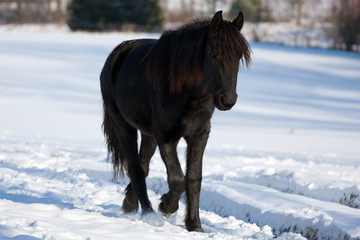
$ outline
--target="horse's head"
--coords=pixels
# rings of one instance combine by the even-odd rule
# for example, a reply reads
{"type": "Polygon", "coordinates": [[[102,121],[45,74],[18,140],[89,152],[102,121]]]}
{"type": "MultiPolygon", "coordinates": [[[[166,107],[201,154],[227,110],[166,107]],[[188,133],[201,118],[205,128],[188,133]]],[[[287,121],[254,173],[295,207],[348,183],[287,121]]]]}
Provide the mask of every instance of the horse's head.
{"type": "Polygon", "coordinates": [[[237,98],[236,88],[237,82],[237,77],[240,61],[247,66],[250,64],[250,48],[247,42],[240,32],[244,22],[244,16],[242,12],[231,22],[222,20],[222,11],[218,11],[214,16],[211,21],[209,37],[206,49],[204,69],[205,77],[211,79],[212,88],[215,92],[214,101],[215,106],[220,110],[230,110],[235,105],[237,98]]]}

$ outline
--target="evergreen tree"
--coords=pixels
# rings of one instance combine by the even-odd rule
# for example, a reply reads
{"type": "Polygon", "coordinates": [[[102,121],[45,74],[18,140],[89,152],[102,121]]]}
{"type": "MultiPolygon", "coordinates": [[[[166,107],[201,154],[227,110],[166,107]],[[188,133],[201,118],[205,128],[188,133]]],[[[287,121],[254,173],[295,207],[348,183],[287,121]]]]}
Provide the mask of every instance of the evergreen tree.
{"type": "Polygon", "coordinates": [[[161,15],[161,11],[157,0],[150,0],[146,1],[138,0],[72,0],[68,7],[68,11],[69,15],[68,22],[69,27],[73,30],[103,30],[116,29],[120,30],[125,24],[131,24],[135,25],[142,30],[150,30],[161,27],[162,23],[161,15]]]}

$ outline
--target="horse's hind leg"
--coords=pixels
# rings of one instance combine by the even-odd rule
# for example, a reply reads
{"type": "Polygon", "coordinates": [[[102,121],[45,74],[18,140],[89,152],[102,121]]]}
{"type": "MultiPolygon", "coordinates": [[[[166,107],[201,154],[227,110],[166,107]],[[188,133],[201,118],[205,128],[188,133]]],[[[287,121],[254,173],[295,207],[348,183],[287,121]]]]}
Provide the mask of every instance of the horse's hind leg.
{"type": "MultiPolygon", "coordinates": [[[[157,144],[155,138],[148,136],[142,134],[142,137],[140,149],[140,155],[139,153],[141,167],[143,168],[145,174],[145,178],[148,174],[149,170],[149,166],[150,160],[154,153],[156,149],[157,144]]],[[[136,194],[132,186],[132,183],[130,182],[126,189],[126,196],[123,202],[123,211],[126,213],[136,212],[138,209],[138,199],[136,194]]]]}
{"type": "Polygon", "coordinates": [[[122,147],[122,150],[127,161],[128,174],[130,178],[133,191],[136,193],[137,198],[140,202],[142,209],[143,214],[145,214],[153,211],[151,204],[148,198],[146,185],[145,178],[145,172],[141,165],[139,156],[138,152],[137,139],[137,129],[134,128],[127,123],[119,113],[115,115],[116,132],[122,147]]]}
{"type": "Polygon", "coordinates": [[[183,172],[178,158],[176,149],[177,141],[171,141],[168,143],[159,145],[160,152],[167,169],[169,192],[163,195],[161,199],[161,203],[159,205],[159,209],[165,216],[169,216],[174,213],[178,210],[178,202],[181,196],[185,189],[185,180],[183,172]]]}

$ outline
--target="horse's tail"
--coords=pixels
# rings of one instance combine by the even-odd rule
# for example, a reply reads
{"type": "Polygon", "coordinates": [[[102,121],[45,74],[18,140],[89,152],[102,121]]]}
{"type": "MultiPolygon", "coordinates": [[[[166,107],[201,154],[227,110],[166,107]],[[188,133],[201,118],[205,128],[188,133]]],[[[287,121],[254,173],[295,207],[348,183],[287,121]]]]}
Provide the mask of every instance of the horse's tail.
{"type": "Polygon", "coordinates": [[[103,97],[103,107],[104,115],[102,127],[105,138],[106,143],[108,152],[108,162],[111,158],[114,172],[113,180],[115,181],[118,177],[123,177],[126,170],[127,172],[127,162],[124,156],[119,139],[117,135],[113,120],[110,114],[110,111],[117,107],[114,104],[114,87],[115,75],[116,71],[120,66],[123,60],[126,56],[131,50],[131,45],[129,41],[125,41],[117,46],[110,54],[107,59],[102,70],[100,77],[102,97],[103,97]]]}
{"type": "Polygon", "coordinates": [[[110,54],[107,59],[105,63],[100,76],[101,88],[102,95],[104,104],[104,118],[102,127],[104,133],[108,151],[108,160],[111,158],[114,170],[114,181],[120,176],[120,177],[124,176],[124,172],[127,171],[127,162],[123,153],[120,142],[116,133],[114,123],[109,111],[113,112],[113,111],[117,112],[118,110],[115,103],[115,96],[114,87],[116,80],[116,74],[125,58],[131,51],[145,43],[149,42],[153,42],[155,40],[144,39],[136,40],[127,41],[123,42],[116,47],[110,54]]]}
{"type": "Polygon", "coordinates": [[[121,145],[117,136],[114,124],[112,119],[111,118],[110,114],[105,105],[104,106],[104,118],[102,127],[105,137],[108,153],[108,160],[111,159],[113,166],[114,173],[113,180],[116,180],[119,176],[122,177],[124,176],[124,171],[127,171],[127,162],[124,156],[123,152],[121,148],[121,145]]]}

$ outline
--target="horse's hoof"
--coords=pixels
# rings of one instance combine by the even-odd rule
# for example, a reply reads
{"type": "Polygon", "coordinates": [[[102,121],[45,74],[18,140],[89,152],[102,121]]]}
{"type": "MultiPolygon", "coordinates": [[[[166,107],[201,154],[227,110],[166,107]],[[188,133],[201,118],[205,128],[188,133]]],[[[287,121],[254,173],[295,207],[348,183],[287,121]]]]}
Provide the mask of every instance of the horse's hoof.
{"type": "Polygon", "coordinates": [[[166,209],[163,202],[162,201],[159,205],[158,209],[161,214],[166,218],[172,218],[174,215],[175,217],[175,215],[177,211],[175,209],[175,212],[170,212],[167,210],[166,209]]]}
{"type": "Polygon", "coordinates": [[[138,211],[139,206],[138,201],[133,201],[135,202],[129,201],[126,197],[123,202],[123,204],[122,209],[125,214],[136,214],[138,211]]]}
{"type": "Polygon", "coordinates": [[[123,213],[127,215],[133,215],[137,214],[138,210],[138,209],[130,211],[123,208],[122,209],[123,213]]]}
{"type": "Polygon", "coordinates": [[[138,211],[138,207],[134,208],[133,207],[129,208],[130,207],[123,206],[122,209],[123,212],[128,215],[132,215],[137,213],[138,211]]]}
{"type": "Polygon", "coordinates": [[[197,232],[204,233],[205,232],[201,226],[197,226],[199,227],[186,227],[187,230],[191,232],[197,232]]]}
{"type": "Polygon", "coordinates": [[[142,210],[142,215],[141,213],[142,217],[153,214],[156,212],[151,208],[153,207],[148,207],[143,209],[142,210]]]}
{"type": "Polygon", "coordinates": [[[174,209],[170,209],[167,207],[166,206],[164,202],[162,201],[159,205],[158,209],[162,214],[164,217],[169,218],[173,217],[176,213],[177,212],[178,206],[175,206],[174,209]]]}
{"type": "Polygon", "coordinates": [[[162,214],[164,217],[169,218],[173,217],[176,213],[179,207],[178,205],[178,201],[175,201],[171,198],[169,192],[168,194],[164,194],[161,198],[161,201],[159,205],[158,209],[162,214]]]}

